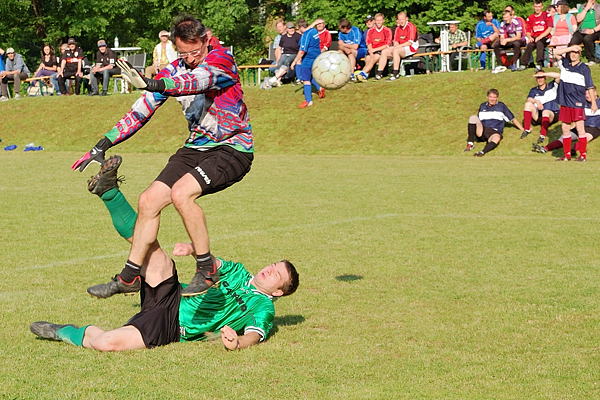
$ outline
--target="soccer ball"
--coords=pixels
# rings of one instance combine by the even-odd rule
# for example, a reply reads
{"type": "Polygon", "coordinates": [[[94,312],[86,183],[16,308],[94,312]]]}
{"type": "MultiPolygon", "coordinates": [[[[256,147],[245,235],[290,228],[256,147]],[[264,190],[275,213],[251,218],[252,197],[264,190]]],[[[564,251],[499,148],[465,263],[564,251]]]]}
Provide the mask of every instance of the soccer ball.
{"type": "Polygon", "coordinates": [[[312,75],[319,84],[320,85],[328,89],[338,89],[345,85],[349,79],[352,72],[350,62],[346,55],[338,51],[325,51],[316,58],[312,67],[312,75]]]}

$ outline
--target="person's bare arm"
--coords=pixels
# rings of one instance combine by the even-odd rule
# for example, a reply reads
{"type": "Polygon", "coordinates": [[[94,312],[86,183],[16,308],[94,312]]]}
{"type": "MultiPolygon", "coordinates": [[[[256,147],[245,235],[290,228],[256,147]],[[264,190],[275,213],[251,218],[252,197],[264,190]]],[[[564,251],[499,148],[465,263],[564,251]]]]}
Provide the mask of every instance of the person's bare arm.
{"type": "Polygon", "coordinates": [[[517,118],[514,118],[511,122],[518,130],[523,131],[524,129],[523,127],[517,118]]]}
{"type": "Polygon", "coordinates": [[[227,350],[235,350],[247,348],[257,344],[260,342],[261,336],[256,332],[249,332],[243,335],[239,336],[236,331],[228,326],[224,326],[221,330],[221,339],[223,344],[227,350]]]}

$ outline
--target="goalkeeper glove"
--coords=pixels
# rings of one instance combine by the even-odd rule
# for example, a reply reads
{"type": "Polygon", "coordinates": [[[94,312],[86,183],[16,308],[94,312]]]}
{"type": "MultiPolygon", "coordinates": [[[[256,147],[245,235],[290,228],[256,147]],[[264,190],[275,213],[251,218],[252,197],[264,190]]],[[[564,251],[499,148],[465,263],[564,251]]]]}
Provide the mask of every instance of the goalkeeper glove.
{"type": "Polygon", "coordinates": [[[96,162],[100,164],[104,161],[104,155],[105,151],[109,149],[113,145],[107,137],[103,137],[91,150],[87,152],[71,166],[72,171],[78,169],[81,173],[88,167],[91,162],[96,162]]]}
{"type": "Polygon", "coordinates": [[[159,80],[149,79],[141,75],[139,71],[134,68],[127,60],[123,59],[118,59],[115,64],[121,69],[121,74],[123,77],[125,79],[135,87],[139,89],[144,89],[151,92],[163,92],[165,89],[165,84],[160,78],[159,80]]]}

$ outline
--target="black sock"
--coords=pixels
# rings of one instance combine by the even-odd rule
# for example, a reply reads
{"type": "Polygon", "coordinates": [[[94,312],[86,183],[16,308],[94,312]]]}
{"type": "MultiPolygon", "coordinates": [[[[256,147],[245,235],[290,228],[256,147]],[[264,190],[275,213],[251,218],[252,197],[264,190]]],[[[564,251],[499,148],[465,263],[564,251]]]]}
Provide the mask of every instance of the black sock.
{"type": "Polygon", "coordinates": [[[382,76],[385,70],[378,70],[376,74],[380,76],[382,76]]]}
{"type": "Polygon", "coordinates": [[[477,140],[476,131],[476,124],[469,123],[468,126],[468,137],[467,141],[473,143],[477,140]]]}
{"type": "Polygon", "coordinates": [[[483,150],[484,153],[488,153],[497,147],[498,144],[494,142],[490,141],[488,141],[485,146],[483,150]]]}
{"type": "Polygon", "coordinates": [[[214,262],[213,263],[213,258],[210,252],[200,255],[196,255],[196,259],[197,265],[196,267],[197,271],[207,271],[210,273],[212,273],[214,262]]]}
{"type": "Polygon", "coordinates": [[[129,260],[125,263],[125,266],[119,275],[122,281],[129,283],[133,281],[134,279],[140,275],[141,267],[138,265],[129,260]]]}
{"type": "Polygon", "coordinates": [[[392,73],[395,77],[396,76],[399,74],[399,70],[393,70],[392,73]]]}

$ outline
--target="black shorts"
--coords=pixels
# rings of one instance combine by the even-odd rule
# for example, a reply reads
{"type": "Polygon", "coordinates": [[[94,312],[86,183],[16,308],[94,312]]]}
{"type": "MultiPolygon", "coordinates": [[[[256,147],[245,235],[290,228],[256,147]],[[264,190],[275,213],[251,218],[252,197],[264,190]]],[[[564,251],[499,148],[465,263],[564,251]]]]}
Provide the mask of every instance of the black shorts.
{"type": "Polygon", "coordinates": [[[181,286],[178,280],[177,272],[174,267],[174,275],[155,287],[151,287],[142,279],[142,288],[140,292],[141,302],[141,311],[130,319],[124,326],[132,325],[139,330],[143,339],[145,346],[149,348],[160,346],[179,341],[180,334],[179,321],[179,308],[181,296],[181,286]]]}
{"type": "Polygon", "coordinates": [[[491,128],[483,126],[483,132],[481,137],[477,137],[477,142],[487,142],[491,136],[495,134],[499,134],[502,140],[503,135],[500,133],[491,128]]]}
{"type": "Polygon", "coordinates": [[[600,128],[587,126],[585,128],[585,132],[591,135],[592,135],[593,139],[596,139],[599,135],[600,137],[600,128]]]}
{"type": "Polygon", "coordinates": [[[177,181],[189,172],[199,183],[202,190],[202,196],[221,191],[239,181],[249,172],[253,158],[253,154],[240,152],[227,145],[223,145],[204,151],[200,151],[185,147],[181,148],[173,155],[169,159],[168,163],[156,179],[172,188],[177,181]]]}
{"type": "MultiPolygon", "coordinates": [[[[557,111],[551,111],[554,113],[554,117],[553,118],[550,122],[550,125],[552,125],[558,122],[559,120],[559,112],[557,111]]],[[[539,114],[539,118],[536,120],[532,119],[532,124],[533,126],[537,126],[541,125],[542,116],[541,115],[541,111],[539,114]]]]}

